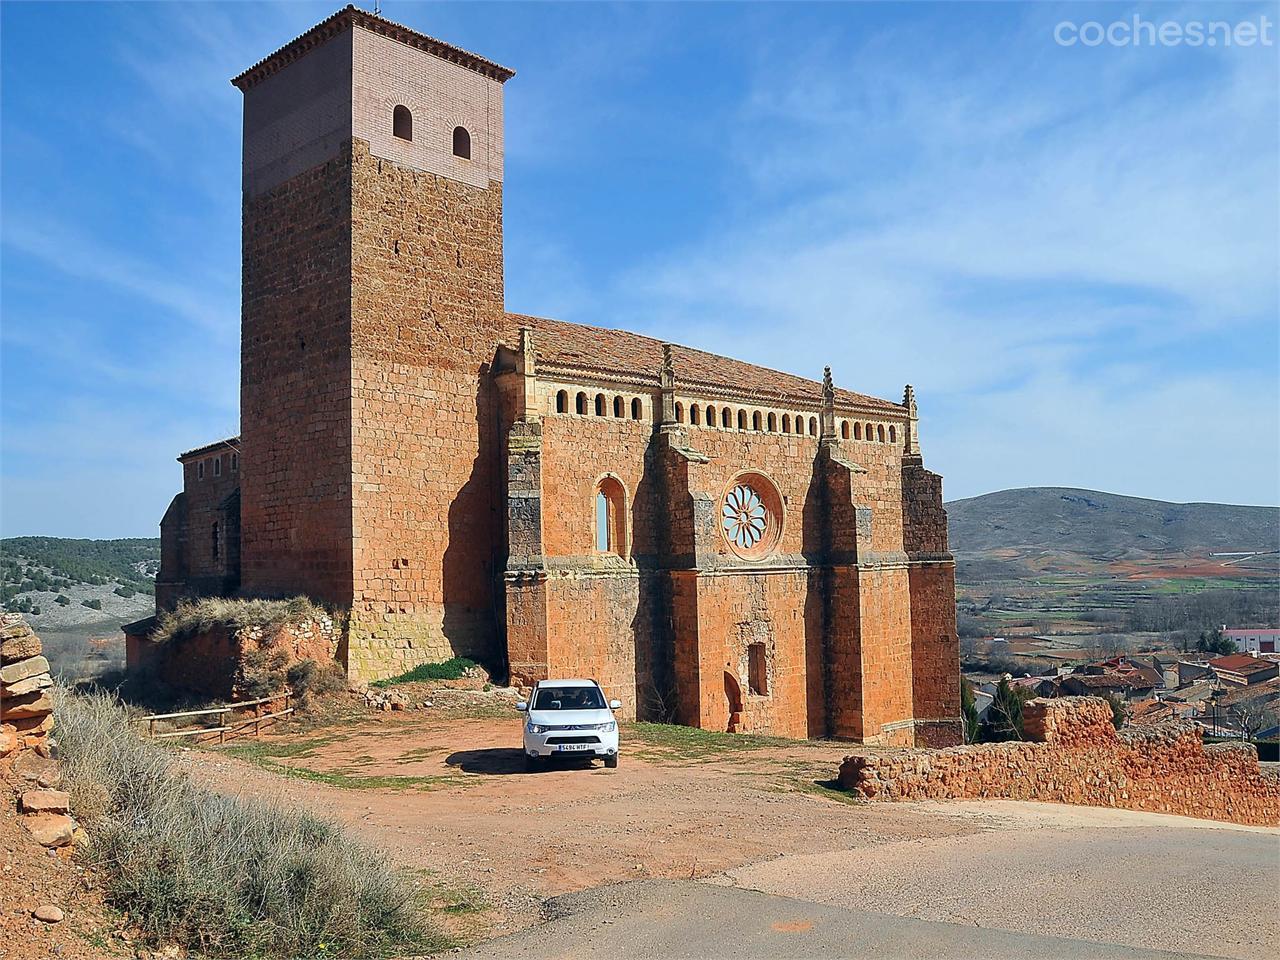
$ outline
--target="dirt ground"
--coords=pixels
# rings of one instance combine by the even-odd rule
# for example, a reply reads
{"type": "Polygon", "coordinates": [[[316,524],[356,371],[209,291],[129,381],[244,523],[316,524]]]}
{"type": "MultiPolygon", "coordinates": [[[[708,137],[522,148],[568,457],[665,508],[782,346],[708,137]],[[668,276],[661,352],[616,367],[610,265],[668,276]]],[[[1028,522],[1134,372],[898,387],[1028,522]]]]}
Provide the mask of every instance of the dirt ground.
{"type": "Polygon", "coordinates": [[[10,798],[20,785],[0,781],[0,862],[0,960],[58,957],[64,960],[99,960],[132,955],[117,930],[121,925],[118,919],[105,905],[91,875],[64,854],[60,855],[38,846],[19,824],[19,817],[10,798]],[[34,920],[33,912],[42,905],[52,905],[64,910],[64,919],[55,925],[34,920]]]}
{"type": "Polygon", "coordinates": [[[850,746],[774,740],[638,725],[624,725],[621,767],[567,767],[529,774],[523,770],[518,716],[450,717],[426,710],[373,715],[223,749],[185,750],[180,761],[198,778],[219,790],[300,804],[340,821],[366,842],[421,874],[440,891],[436,904],[449,931],[467,942],[510,933],[540,922],[546,898],[628,879],[705,880],[821,903],[1007,930],[1053,930],[1098,941],[1243,958],[1267,957],[1280,941],[1280,928],[1232,907],[1280,881],[1280,834],[1159,816],[1040,805],[858,803],[827,785],[850,746]]]}

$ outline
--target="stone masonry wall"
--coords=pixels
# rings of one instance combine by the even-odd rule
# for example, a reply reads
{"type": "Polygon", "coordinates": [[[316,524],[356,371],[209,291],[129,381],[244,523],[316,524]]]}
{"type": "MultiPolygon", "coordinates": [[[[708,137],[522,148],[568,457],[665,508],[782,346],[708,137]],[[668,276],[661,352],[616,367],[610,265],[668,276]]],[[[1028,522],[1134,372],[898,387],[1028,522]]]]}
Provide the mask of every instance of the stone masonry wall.
{"type": "Polygon", "coordinates": [[[1113,807],[1259,825],[1280,826],[1280,775],[1259,769],[1256,751],[1250,744],[1203,745],[1200,732],[1189,720],[1116,732],[1111,722],[1111,708],[1102,698],[1069,698],[1031,700],[1024,708],[1024,730],[1029,741],[849,756],[838,772],[841,786],[869,799],[896,800],[955,799],[1011,799],[1113,807]]]}
{"type": "Polygon", "coordinates": [[[56,743],[50,738],[54,725],[52,688],[53,682],[40,640],[19,614],[0,614],[0,792],[5,792],[5,780],[17,788],[17,803],[21,824],[35,841],[48,848],[62,848],[65,855],[74,843],[83,843],[87,836],[70,815],[70,796],[60,789],[61,773],[56,758],[56,743]]]}
{"type": "Polygon", "coordinates": [[[423,662],[464,655],[488,662],[500,661],[497,552],[501,523],[497,472],[500,454],[496,392],[488,370],[506,328],[503,300],[501,183],[491,181],[485,189],[376,158],[358,138],[352,146],[352,507],[355,598],[350,625],[348,670],[361,680],[395,674],[423,662]]]}

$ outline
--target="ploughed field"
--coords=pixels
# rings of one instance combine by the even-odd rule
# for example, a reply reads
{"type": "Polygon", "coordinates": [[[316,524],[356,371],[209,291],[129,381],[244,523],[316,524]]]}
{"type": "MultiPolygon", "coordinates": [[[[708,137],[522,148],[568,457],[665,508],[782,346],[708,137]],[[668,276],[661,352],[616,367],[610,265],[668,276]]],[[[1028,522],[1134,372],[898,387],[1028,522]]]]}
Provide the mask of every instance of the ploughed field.
{"type": "Polygon", "coordinates": [[[335,819],[440,890],[435,908],[453,936],[475,942],[541,923],[544,899],[616,882],[643,879],[695,881],[738,887],[829,906],[991,928],[1251,960],[1270,955],[1280,942],[1280,925],[1234,906],[1280,881],[1280,833],[1148,814],[1012,803],[897,804],[857,802],[828,785],[850,745],[738,736],[626,723],[619,769],[566,765],[532,773],[524,771],[518,714],[501,711],[490,697],[483,707],[360,713],[226,747],[183,750],[179,762],[210,787],[303,806],[335,819]]]}

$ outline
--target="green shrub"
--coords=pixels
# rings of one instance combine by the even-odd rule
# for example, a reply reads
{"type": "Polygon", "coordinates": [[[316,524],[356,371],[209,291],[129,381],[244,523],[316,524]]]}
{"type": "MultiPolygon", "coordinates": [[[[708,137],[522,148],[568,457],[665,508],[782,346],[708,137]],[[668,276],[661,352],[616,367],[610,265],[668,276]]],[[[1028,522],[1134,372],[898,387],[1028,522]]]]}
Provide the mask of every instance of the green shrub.
{"type": "Polygon", "coordinates": [[[96,599],[83,600],[82,605],[89,609],[98,610],[102,610],[102,600],[94,598],[96,599]]]}
{"type": "Polygon", "coordinates": [[[171,766],[169,748],[138,737],[112,698],[103,694],[80,696],[58,691],[57,732],[74,809],[91,836],[85,854],[102,872],[109,901],[132,917],[152,945],[172,943],[206,955],[274,958],[332,956],[365,957],[434,952],[448,945],[425,915],[426,892],[375,853],[357,844],[336,827],[301,811],[214,793],[171,766]]]}
{"type": "Polygon", "coordinates": [[[455,657],[443,662],[422,664],[398,676],[373,682],[373,686],[384,687],[398,683],[429,680],[457,680],[469,669],[478,665],[473,661],[463,657],[455,657]]]}
{"type": "Polygon", "coordinates": [[[260,699],[282,692],[285,686],[288,655],[283,649],[270,647],[260,647],[248,651],[244,654],[239,665],[236,686],[242,694],[242,698],[251,700],[260,699]]]}
{"type": "Polygon", "coordinates": [[[310,703],[312,698],[329,694],[345,692],[347,688],[347,677],[341,666],[335,662],[328,662],[322,665],[311,659],[303,659],[292,664],[288,669],[286,677],[289,686],[304,706],[310,703]]]}
{"type": "Polygon", "coordinates": [[[133,587],[125,585],[120,585],[115,588],[113,592],[116,595],[126,599],[132,598],[137,592],[133,587]]]}
{"type": "Polygon", "coordinates": [[[64,595],[60,594],[55,598],[55,602],[62,606],[66,606],[71,603],[70,599],[64,595]]]}

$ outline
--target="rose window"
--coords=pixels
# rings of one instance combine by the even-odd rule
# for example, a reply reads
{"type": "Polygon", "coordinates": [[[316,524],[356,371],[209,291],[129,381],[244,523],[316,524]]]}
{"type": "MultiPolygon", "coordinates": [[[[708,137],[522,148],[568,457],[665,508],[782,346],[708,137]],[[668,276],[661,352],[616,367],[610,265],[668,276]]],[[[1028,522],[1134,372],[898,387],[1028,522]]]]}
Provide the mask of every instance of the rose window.
{"type": "Polygon", "coordinates": [[[760,495],[751,487],[745,484],[738,484],[726,495],[722,511],[722,522],[726,537],[732,545],[744,551],[753,549],[764,539],[769,525],[768,512],[760,495]]]}

